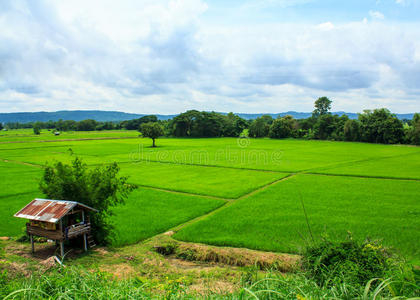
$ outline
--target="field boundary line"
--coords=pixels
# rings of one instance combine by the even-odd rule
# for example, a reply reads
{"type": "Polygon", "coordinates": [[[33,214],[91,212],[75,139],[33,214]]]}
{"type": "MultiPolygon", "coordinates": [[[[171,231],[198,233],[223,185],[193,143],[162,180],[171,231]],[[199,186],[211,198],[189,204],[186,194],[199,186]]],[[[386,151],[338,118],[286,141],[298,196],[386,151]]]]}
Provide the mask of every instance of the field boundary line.
{"type": "Polygon", "coordinates": [[[162,188],[146,185],[131,183],[140,187],[153,190],[159,191],[176,194],[186,195],[212,199],[217,200],[221,200],[229,202],[230,202],[235,200],[239,198],[228,198],[216,196],[205,194],[194,193],[182,191],[162,188]]]}
{"type": "Polygon", "coordinates": [[[22,161],[18,161],[7,159],[0,158],[1,161],[7,163],[14,163],[22,165],[31,166],[31,167],[44,168],[43,165],[31,163],[26,162],[22,161]]]}
{"type": "Polygon", "coordinates": [[[171,228],[166,231],[172,231],[176,232],[184,228],[185,227],[195,223],[204,219],[236,203],[240,200],[245,199],[259,192],[264,190],[269,187],[282,181],[288,180],[298,174],[294,173],[282,178],[267,184],[249,193],[239,197],[240,198],[233,199],[227,202],[221,206],[207,213],[200,216],[194,218],[188,221],[171,228]]]}
{"type": "Polygon", "coordinates": [[[0,142],[0,144],[4,144],[23,143],[43,143],[56,142],[75,141],[82,141],[101,140],[107,140],[126,139],[137,139],[140,137],[100,137],[96,138],[85,138],[69,139],[49,140],[41,140],[21,141],[10,141],[0,142]]]}
{"type": "Polygon", "coordinates": [[[299,173],[305,175],[320,176],[324,176],[343,177],[364,178],[369,179],[373,179],[392,180],[411,181],[420,181],[420,179],[416,178],[411,178],[395,177],[377,176],[361,175],[341,174],[324,173],[318,172],[307,172],[303,173],[299,173]]]}
{"type": "Polygon", "coordinates": [[[42,146],[31,147],[13,148],[0,148],[0,151],[7,151],[12,150],[10,151],[17,150],[23,150],[40,149],[45,149],[54,148],[67,147],[65,146],[71,147],[71,145],[70,145],[64,144],[66,145],[60,145],[42,146]]]}
{"type": "Polygon", "coordinates": [[[310,174],[310,172],[316,172],[316,170],[327,171],[333,168],[350,165],[353,164],[361,163],[373,161],[377,161],[406,156],[416,155],[420,154],[420,152],[416,152],[412,153],[409,153],[397,155],[388,156],[380,157],[372,157],[364,159],[359,160],[355,160],[340,162],[335,164],[331,164],[331,165],[312,168],[304,170],[301,171],[304,172],[308,174],[310,174]]]}
{"type": "MultiPolygon", "coordinates": [[[[296,173],[296,171],[287,171],[269,170],[265,169],[247,168],[243,168],[230,166],[210,165],[201,164],[187,163],[183,163],[167,161],[152,160],[142,159],[143,160],[132,161],[128,161],[116,162],[120,164],[125,164],[129,163],[138,164],[143,162],[145,163],[149,162],[158,163],[168,164],[181,165],[193,166],[202,167],[218,168],[233,169],[237,170],[256,171],[270,173],[296,173]]],[[[98,164],[91,164],[94,165],[100,165],[98,164]]]]}
{"type": "Polygon", "coordinates": [[[269,187],[283,181],[302,173],[297,172],[299,173],[291,173],[286,176],[279,179],[277,179],[254,190],[235,199],[236,200],[247,198],[268,188],[269,187]]]}
{"type": "Polygon", "coordinates": [[[12,194],[4,195],[0,196],[0,199],[2,199],[15,196],[20,196],[24,195],[31,194],[38,192],[39,192],[39,190],[36,190],[27,192],[12,194]]]}

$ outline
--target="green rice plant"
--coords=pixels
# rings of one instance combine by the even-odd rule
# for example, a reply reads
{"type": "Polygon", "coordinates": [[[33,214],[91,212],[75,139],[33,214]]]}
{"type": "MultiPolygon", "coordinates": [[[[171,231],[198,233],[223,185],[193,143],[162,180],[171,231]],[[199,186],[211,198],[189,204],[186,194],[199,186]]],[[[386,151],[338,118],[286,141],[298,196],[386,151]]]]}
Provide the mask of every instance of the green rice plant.
{"type": "Polygon", "coordinates": [[[188,195],[177,193],[171,193],[145,188],[139,188],[131,193],[126,201],[125,205],[114,208],[114,216],[110,219],[114,225],[116,238],[113,242],[113,246],[120,246],[128,244],[132,244],[168,230],[169,229],[213,210],[224,204],[224,200],[188,195]]]}
{"type": "Polygon", "coordinates": [[[302,252],[306,241],[310,242],[308,230],[308,221],[315,240],[319,241],[323,234],[328,234],[331,239],[339,241],[351,231],[355,238],[362,239],[368,236],[374,239],[380,239],[385,246],[390,247],[394,246],[405,256],[412,260],[420,259],[420,253],[415,241],[420,240],[420,225],[418,196],[420,188],[420,182],[413,181],[306,175],[297,175],[284,180],[246,198],[238,200],[230,206],[185,227],[176,233],[174,237],[179,240],[225,246],[243,247],[252,249],[292,253],[302,252]],[[304,202],[307,218],[301,204],[301,195],[304,202]]]}

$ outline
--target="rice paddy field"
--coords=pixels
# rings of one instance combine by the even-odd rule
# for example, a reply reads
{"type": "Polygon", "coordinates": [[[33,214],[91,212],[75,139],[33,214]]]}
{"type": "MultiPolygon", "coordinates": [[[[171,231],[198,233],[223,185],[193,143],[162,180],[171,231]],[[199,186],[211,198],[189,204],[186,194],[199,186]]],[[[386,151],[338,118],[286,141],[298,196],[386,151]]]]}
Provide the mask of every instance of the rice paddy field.
{"type": "Polygon", "coordinates": [[[219,138],[209,139],[157,139],[157,148],[151,148],[151,140],[139,138],[136,131],[70,132],[56,136],[45,130],[37,137],[29,130],[11,130],[0,134],[0,236],[19,236],[23,234],[24,220],[14,219],[13,214],[35,197],[43,197],[38,188],[43,166],[56,160],[66,162],[72,159],[69,149],[91,166],[118,162],[123,176],[129,176],[129,181],[138,184],[139,188],[131,194],[125,205],[115,208],[113,220],[117,230],[115,246],[135,243],[169,230],[176,231],[175,238],[183,241],[291,253],[298,253],[312,238],[316,240],[326,235],[334,239],[342,239],[350,232],[354,237],[380,239],[384,245],[396,248],[410,260],[420,262],[420,147],[324,141],[219,138]]]}

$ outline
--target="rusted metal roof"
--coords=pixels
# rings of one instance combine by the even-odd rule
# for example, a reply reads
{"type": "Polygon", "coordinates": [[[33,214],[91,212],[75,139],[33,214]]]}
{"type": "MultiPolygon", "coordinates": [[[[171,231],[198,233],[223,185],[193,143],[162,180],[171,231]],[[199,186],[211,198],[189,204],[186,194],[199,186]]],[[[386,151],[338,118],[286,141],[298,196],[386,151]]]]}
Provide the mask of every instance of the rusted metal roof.
{"type": "Polygon", "coordinates": [[[16,217],[52,223],[56,223],[64,216],[73,209],[78,206],[84,209],[94,211],[98,211],[88,206],[74,201],[58,200],[42,199],[36,198],[14,215],[16,217]]]}

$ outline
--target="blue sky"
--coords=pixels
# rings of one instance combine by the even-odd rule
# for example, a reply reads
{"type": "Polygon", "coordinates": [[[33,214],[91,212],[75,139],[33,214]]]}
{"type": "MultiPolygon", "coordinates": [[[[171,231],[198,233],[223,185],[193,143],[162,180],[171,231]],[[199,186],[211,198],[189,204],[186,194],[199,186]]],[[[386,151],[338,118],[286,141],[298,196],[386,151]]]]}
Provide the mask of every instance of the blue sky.
{"type": "Polygon", "coordinates": [[[227,23],[251,23],[249,22],[262,23],[293,22],[317,24],[327,21],[340,23],[360,21],[369,16],[369,12],[379,12],[386,16],[388,21],[403,22],[419,21],[420,2],[415,0],[396,1],[394,0],[353,0],[349,1],[337,0],[272,0],[238,1],[227,1],[215,0],[208,2],[208,10],[203,14],[204,18],[216,23],[223,14],[222,22],[227,23]]]}
{"type": "Polygon", "coordinates": [[[242,1],[164,0],[81,0],[65,1],[43,0],[1,0],[0,5],[0,112],[6,112],[75,109],[97,109],[144,113],[177,113],[190,109],[257,113],[255,112],[312,111],[315,98],[328,95],[333,101],[333,109],[355,112],[384,106],[398,113],[420,111],[420,0],[333,1],[329,0],[249,0],[242,1]]]}

